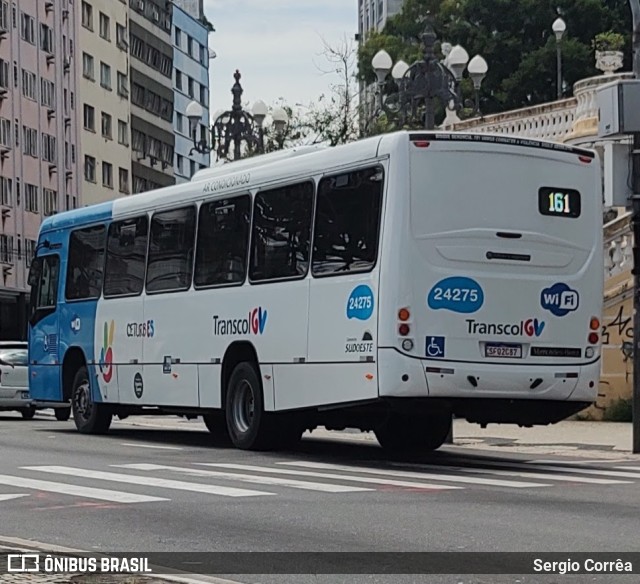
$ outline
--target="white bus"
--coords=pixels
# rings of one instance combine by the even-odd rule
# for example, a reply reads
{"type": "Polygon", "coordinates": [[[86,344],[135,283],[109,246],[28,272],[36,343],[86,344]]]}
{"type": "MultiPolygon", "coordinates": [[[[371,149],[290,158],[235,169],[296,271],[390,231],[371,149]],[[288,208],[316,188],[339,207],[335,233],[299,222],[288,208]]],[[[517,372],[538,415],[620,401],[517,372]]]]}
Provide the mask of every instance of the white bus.
{"type": "Polygon", "coordinates": [[[31,275],[30,360],[31,395],[41,407],[56,407],[62,420],[72,411],[79,432],[106,433],[113,417],[152,413],[202,416],[208,428],[243,449],[275,448],[299,439],[304,430],[319,427],[373,431],[382,446],[391,450],[433,450],[445,442],[454,416],[481,424],[512,423],[526,426],[555,423],[594,403],[600,374],[600,325],[603,297],[602,207],[600,165],[594,152],[553,143],[496,135],[403,131],[333,148],[304,148],[244,160],[199,172],[191,182],[57,215],[44,220],[31,275]]]}

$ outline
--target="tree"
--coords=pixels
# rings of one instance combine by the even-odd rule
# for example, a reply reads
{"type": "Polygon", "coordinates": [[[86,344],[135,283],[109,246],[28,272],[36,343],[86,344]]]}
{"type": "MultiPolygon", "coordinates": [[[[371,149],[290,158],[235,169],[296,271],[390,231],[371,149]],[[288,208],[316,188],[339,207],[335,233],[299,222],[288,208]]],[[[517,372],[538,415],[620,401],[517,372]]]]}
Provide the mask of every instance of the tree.
{"type": "MultiPolygon", "coordinates": [[[[626,48],[630,47],[631,16],[627,0],[406,0],[403,11],[391,19],[382,34],[370,36],[359,51],[359,76],[366,82],[375,82],[375,77],[370,64],[373,53],[384,47],[394,59],[404,58],[410,65],[419,53],[418,38],[424,27],[423,19],[429,10],[434,16],[435,27],[441,41],[464,45],[470,55],[482,54],[489,65],[489,71],[483,83],[481,107],[484,114],[525,107],[556,99],[556,41],[550,26],[560,13],[567,24],[567,31],[562,41],[563,77],[569,88],[578,80],[598,74],[592,49],[592,43],[596,35],[604,31],[612,31],[624,35],[626,48]]],[[[471,97],[472,88],[468,82],[462,87],[466,97],[471,97]]]]}

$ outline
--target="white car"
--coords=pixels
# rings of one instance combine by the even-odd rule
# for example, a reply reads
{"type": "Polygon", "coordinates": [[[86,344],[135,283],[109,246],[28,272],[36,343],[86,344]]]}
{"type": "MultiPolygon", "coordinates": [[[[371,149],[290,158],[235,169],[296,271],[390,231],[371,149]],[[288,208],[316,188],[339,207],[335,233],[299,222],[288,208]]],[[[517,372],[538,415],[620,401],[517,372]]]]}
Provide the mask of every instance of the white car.
{"type": "Polygon", "coordinates": [[[15,410],[20,411],[24,419],[33,419],[36,409],[30,398],[28,383],[28,346],[26,342],[14,341],[16,342],[0,341],[0,411],[15,410]]]}

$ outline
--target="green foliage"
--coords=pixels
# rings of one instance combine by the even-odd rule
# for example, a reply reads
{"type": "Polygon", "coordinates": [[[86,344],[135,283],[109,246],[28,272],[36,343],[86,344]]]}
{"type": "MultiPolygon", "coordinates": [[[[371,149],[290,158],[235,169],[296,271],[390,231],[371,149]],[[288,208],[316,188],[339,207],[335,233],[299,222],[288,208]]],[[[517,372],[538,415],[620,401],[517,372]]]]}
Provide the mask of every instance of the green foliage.
{"type": "Polygon", "coordinates": [[[619,399],[612,402],[606,409],[603,416],[603,420],[613,422],[632,422],[632,399],[619,399]]]}
{"type": "Polygon", "coordinates": [[[611,31],[606,32],[597,34],[593,42],[593,48],[597,51],[619,51],[625,46],[625,37],[619,33],[615,33],[611,31]]]}
{"type": "MultiPolygon", "coordinates": [[[[593,52],[593,39],[605,30],[608,41],[629,45],[632,26],[628,0],[406,0],[403,11],[390,20],[382,34],[372,34],[361,46],[358,57],[359,77],[368,83],[376,80],[369,63],[376,52],[383,47],[396,60],[401,57],[410,64],[420,56],[419,38],[424,29],[424,20],[429,10],[433,16],[434,26],[441,41],[464,46],[471,57],[480,53],[486,60],[490,68],[481,88],[481,109],[485,114],[526,107],[556,99],[556,39],[550,26],[560,13],[567,25],[567,30],[561,42],[564,81],[569,89],[577,81],[600,73],[595,67],[593,52]]],[[[466,84],[463,88],[465,99],[473,96],[472,85],[466,84]]]]}

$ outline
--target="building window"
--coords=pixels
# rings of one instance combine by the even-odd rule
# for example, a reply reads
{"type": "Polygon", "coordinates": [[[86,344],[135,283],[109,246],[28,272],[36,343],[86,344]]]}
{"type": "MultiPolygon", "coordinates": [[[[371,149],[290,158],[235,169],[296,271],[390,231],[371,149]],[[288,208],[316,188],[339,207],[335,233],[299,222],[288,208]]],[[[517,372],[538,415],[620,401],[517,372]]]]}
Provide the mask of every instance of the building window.
{"type": "Polygon", "coordinates": [[[117,71],[117,89],[118,95],[124,97],[128,97],[129,93],[128,92],[128,79],[127,75],[117,71]]]}
{"type": "Polygon", "coordinates": [[[118,119],[118,143],[127,146],[129,145],[129,133],[128,126],[127,122],[118,119]]]}
{"type": "Polygon", "coordinates": [[[7,206],[12,206],[12,180],[8,178],[4,177],[0,177],[0,205],[7,206]]]}
{"type": "Polygon", "coordinates": [[[187,53],[191,56],[193,53],[193,38],[189,36],[187,36],[187,53]]]}
{"type": "Polygon", "coordinates": [[[99,20],[99,33],[102,38],[110,42],[110,18],[106,15],[100,11],[99,20]]]}
{"type": "Polygon", "coordinates": [[[123,168],[119,168],[119,191],[125,194],[129,194],[129,171],[123,168]]]}
{"type": "Polygon", "coordinates": [[[139,218],[110,223],[108,232],[107,255],[104,273],[104,296],[108,297],[141,294],[144,284],[145,263],[147,248],[148,219],[146,215],[139,218]]]}
{"type": "Polygon", "coordinates": [[[102,136],[108,139],[112,139],[112,117],[109,113],[102,112],[101,117],[101,122],[102,136]]]}
{"type": "Polygon", "coordinates": [[[239,284],[245,281],[251,214],[251,201],[249,195],[243,195],[234,198],[214,201],[202,205],[199,212],[198,237],[195,262],[194,283],[197,287],[221,285],[239,284]]]}
{"type": "Polygon", "coordinates": [[[190,160],[190,171],[189,178],[192,178],[196,171],[196,163],[194,160],[190,160]]]}
{"type": "Polygon", "coordinates": [[[32,262],[32,260],[35,256],[36,242],[35,240],[27,239],[25,238],[24,245],[25,243],[25,255],[24,255],[26,267],[29,268],[32,262]]]}
{"type": "Polygon", "coordinates": [[[23,12],[21,14],[21,38],[32,45],[36,45],[35,36],[35,19],[31,16],[23,12]]]}
{"type": "Polygon", "coordinates": [[[314,184],[309,182],[262,191],[255,196],[252,244],[249,272],[251,281],[260,281],[285,278],[301,278],[307,273],[309,261],[312,210],[313,206],[314,184]]]}
{"type": "Polygon", "coordinates": [[[144,41],[132,34],[130,36],[131,55],[145,64],[159,72],[166,77],[171,77],[173,70],[173,58],[161,52],[156,48],[145,43],[144,41]]]}
{"type": "Polygon", "coordinates": [[[178,154],[177,157],[176,163],[178,174],[179,172],[182,176],[184,173],[184,158],[183,156],[178,154]]]}
{"type": "Polygon", "coordinates": [[[13,242],[14,240],[13,236],[0,235],[0,262],[8,264],[13,263],[13,242]]]}
{"type": "Polygon", "coordinates": [[[44,188],[43,191],[43,212],[45,216],[48,216],[56,214],[58,209],[57,196],[57,192],[53,190],[44,188]]]}
{"type": "Polygon", "coordinates": [[[12,132],[11,121],[7,119],[0,118],[0,145],[10,148],[12,147],[12,143],[11,136],[12,132]]]}
{"type": "Polygon", "coordinates": [[[96,169],[96,160],[94,157],[86,155],[84,163],[84,172],[85,180],[95,183],[96,181],[96,177],[95,173],[96,169]]]}
{"type": "Polygon", "coordinates": [[[90,131],[95,132],[95,108],[85,103],[84,108],[84,128],[90,131]]]}
{"type": "Polygon", "coordinates": [[[179,48],[181,48],[182,38],[182,31],[177,27],[176,27],[174,33],[175,31],[175,46],[179,48]]]}
{"type": "Polygon", "coordinates": [[[195,94],[194,87],[194,79],[193,79],[189,77],[188,80],[188,93],[189,97],[194,98],[195,94]]]}
{"type": "Polygon", "coordinates": [[[181,133],[185,132],[184,131],[184,117],[181,113],[177,112],[176,113],[176,130],[181,133]]]}
{"type": "Polygon", "coordinates": [[[53,30],[45,24],[41,24],[40,31],[40,46],[42,50],[48,53],[52,54],[54,51],[54,43],[53,30]]]}
{"type": "Polygon", "coordinates": [[[204,85],[200,85],[200,102],[203,106],[208,107],[208,93],[207,89],[204,85]]]}
{"type": "Polygon", "coordinates": [[[101,62],[100,68],[101,78],[101,86],[106,89],[111,90],[112,86],[111,83],[111,67],[105,63],[101,62]]]}
{"type": "Polygon", "coordinates": [[[36,74],[28,71],[22,68],[22,83],[23,95],[28,98],[33,100],[37,100],[36,93],[36,86],[37,78],[36,74]]]}
{"type": "Polygon", "coordinates": [[[10,84],[10,80],[9,63],[1,59],[0,60],[0,87],[9,88],[10,84]]]}
{"type": "Polygon", "coordinates": [[[54,83],[43,78],[41,78],[41,102],[43,106],[53,109],[55,109],[55,85],[54,83]]]}
{"type": "Polygon", "coordinates": [[[83,52],[83,76],[88,79],[94,80],[94,58],[89,54],[83,52]]]}
{"type": "Polygon", "coordinates": [[[126,27],[116,23],[116,44],[120,49],[125,50],[128,48],[127,39],[126,41],[127,34],[126,27]]]}
{"type": "Polygon", "coordinates": [[[156,292],[186,290],[190,287],[192,278],[196,215],[195,206],[156,213],[152,217],[146,278],[146,292],[156,292]]]}
{"type": "Polygon", "coordinates": [[[36,213],[38,212],[38,186],[30,184],[25,184],[25,210],[29,212],[36,213]]]}
{"type": "Polygon", "coordinates": [[[106,228],[102,225],[73,231],[70,236],[65,295],[67,300],[74,300],[98,298],[102,291],[106,228]]]}
{"type": "Polygon", "coordinates": [[[9,7],[7,2],[3,0],[0,4],[0,30],[9,30],[9,7]]]}
{"type": "Polygon", "coordinates": [[[102,180],[103,186],[109,188],[113,188],[113,168],[112,164],[102,161],[102,180]]]}
{"type": "Polygon", "coordinates": [[[46,134],[42,133],[42,159],[47,162],[54,163],[57,159],[57,150],[56,137],[51,135],[46,134]]]}
{"type": "Polygon", "coordinates": [[[204,66],[206,67],[208,63],[208,53],[207,49],[204,45],[200,45],[200,63],[204,66]]]}
{"type": "Polygon", "coordinates": [[[38,133],[36,129],[33,129],[23,125],[23,154],[31,156],[37,159],[38,155],[38,133]]]}
{"type": "Polygon", "coordinates": [[[176,76],[176,87],[177,89],[182,91],[183,87],[182,80],[182,73],[177,69],[175,70],[176,76]]]}
{"type": "Polygon", "coordinates": [[[93,9],[91,5],[83,0],[82,3],[82,25],[88,29],[93,31],[93,9]]]}

